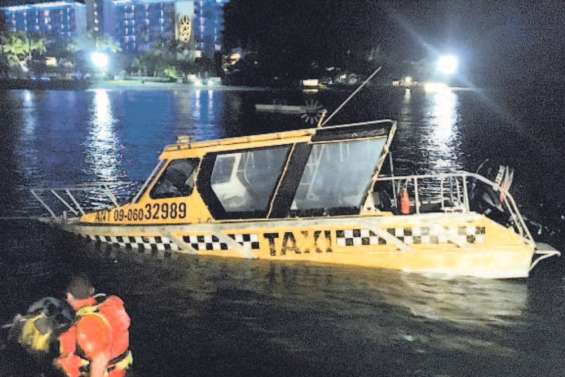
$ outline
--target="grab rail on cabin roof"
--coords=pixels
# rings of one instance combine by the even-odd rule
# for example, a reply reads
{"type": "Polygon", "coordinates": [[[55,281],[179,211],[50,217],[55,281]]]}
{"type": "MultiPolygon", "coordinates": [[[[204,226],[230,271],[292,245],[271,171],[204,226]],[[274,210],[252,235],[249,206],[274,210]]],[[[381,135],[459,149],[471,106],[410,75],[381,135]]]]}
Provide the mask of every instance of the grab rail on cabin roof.
{"type": "MultiPolygon", "coordinates": [[[[517,233],[530,243],[534,243],[534,240],[522,216],[512,195],[496,183],[480,175],[464,171],[459,171],[451,173],[446,173],[400,176],[379,176],[376,182],[376,188],[380,182],[391,182],[393,189],[393,196],[396,199],[396,188],[404,186],[412,189],[413,203],[416,214],[420,214],[423,205],[436,204],[440,204],[440,209],[445,212],[471,212],[470,205],[468,184],[470,183],[470,179],[474,179],[490,187],[498,194],[503,194],[504,199],[501,203],[508,212],[512,221],[513,227],[517,233]],[[422,186],[428,188],[428,192],[423,192],[422,186]],[[428,187],[434,185],[435,182],[435,187],[428,187]]],[[[392,206],[397,206],[395,199],[393,200],[392,206]]]]}
{"type": "Polygon", "coordinates": [[[99,183],[88,183],[65,187],[43,188],[37,188],[29,189],[32,195],[50,215],[54,220],[63,220],[67,218],[67,214],[70,213],[77,217],[85,214],[85,204],[80,204],[81,200],[77,196],[78,192],[92,193],[95,192],[102,194],[102,198],[97,198],[98,202],[103,199],[107,200],[109,206],[114,207],[119,206],[118,199],[112,190],[119,186],[132,185],[132,182],[114,182],[108,183],[103,182],[99,183]],[[54,204],[47,204],[48,198],[57,204],[63,206],[64,210],[58,215],[56,210],[54,204]]]}

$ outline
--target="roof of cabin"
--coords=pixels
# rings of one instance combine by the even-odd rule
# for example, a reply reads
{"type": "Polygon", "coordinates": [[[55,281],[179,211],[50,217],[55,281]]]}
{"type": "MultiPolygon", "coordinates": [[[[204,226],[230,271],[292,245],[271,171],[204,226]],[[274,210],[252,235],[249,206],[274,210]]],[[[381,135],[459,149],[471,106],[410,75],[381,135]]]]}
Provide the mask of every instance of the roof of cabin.
{"type": "Polygon", "coordinates": [[[183,136],[179,137],[179,142],[169,145],[164,148],[163,153],[186,150],[205,149],[214,147],[231,146],[236,147],[252,143],[265,143],[269,145],[282,143],[287,144],[302,141],[322,142],[336,140],[348,140],[369,137],[387,136],[395,123],[393,120],[382,120],[349,124],[318,128],[312,128],[290,131],[279,132],[227,138],[192,142],[189,137],[183,136]]]}

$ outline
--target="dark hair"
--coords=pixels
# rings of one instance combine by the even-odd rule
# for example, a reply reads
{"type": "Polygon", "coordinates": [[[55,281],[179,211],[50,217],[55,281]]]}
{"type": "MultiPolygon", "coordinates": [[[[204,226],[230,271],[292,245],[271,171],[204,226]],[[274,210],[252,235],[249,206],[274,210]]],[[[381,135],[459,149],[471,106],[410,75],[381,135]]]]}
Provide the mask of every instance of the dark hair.
{"type": "Polygon", "coordinates": [[[91,295],[94,288],[88,276],[84,273],[78,273],[80,274],[73,275],[67,287],[66,291],[70,293],[77,299],[83,299],[87,298],[91,295]]]}

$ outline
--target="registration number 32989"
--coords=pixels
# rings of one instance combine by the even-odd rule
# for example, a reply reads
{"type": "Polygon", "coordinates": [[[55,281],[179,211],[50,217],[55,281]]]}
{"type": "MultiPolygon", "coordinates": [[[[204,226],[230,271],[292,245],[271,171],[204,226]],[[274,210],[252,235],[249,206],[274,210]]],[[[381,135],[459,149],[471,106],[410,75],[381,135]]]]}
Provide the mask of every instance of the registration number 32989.
{"type": "Polygon", "coordinates": [[[156,203],[152,204],[146,204],[143,208],[125,209],[118,209],[113,212],[113,221],[125,221],[123,220],[132,221],[152,220],[169,219],[184,219],[187,215],[187,207],[186,203],[156,203]]]}

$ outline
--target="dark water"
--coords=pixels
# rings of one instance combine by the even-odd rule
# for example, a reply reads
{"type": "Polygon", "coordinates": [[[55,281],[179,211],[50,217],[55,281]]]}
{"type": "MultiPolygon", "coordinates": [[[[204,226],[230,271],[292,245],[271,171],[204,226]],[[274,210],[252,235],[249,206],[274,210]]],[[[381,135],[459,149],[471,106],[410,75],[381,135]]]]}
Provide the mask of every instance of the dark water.
{"type": "MultiPolygon", "coordinates": [[[[73,271],[88,271],[100,290],[122,296],[133,319],[131,342],[135,355],[135,376],[563,376],[565,368],[565,288],[563,262],[557,259],[539,266],[528,281],[442,280],[397,272],[356,268],[189,257],[162,260],[111,250],[98,250],[56,230],[33,222],[0,222],[1,245],[0,264],[0,321],[7,321],[34,300],[47,295],[61,295],[67,275],[73,271]]],[[[0,93],[0,194],[0,216],[35,214],[40,210],[27,192],[28,187],[72,184],[99,180],[113,182],[141,182],[149,174],[163,145],[174,142],[176,134],[190,134],[197,140],[302,127],[300,118],[255,114],[252,105],[276,100],[298,105],[308,99],[302,93],[209,91],[95,91],[79,92],[51,91],[12,91],[0,93]]],[[[488,157],[488,167],[504,163],[516,168],[513,190],[524,214],[535,224],[531,227],[536,236],[565,251],[564,224],[565,120],[564,91],[547,90],[467,91],[434,94],[364,90],[335,121],[363,121],[386,116],[400,121],[393,150],[397,173],[418,173],[456,169],[474,170],[488,157]]],[[[0,350],[0,376],[38,376],[37,370],[20,356],[0,350]]],[[[321,93],[314,98],[331,110],[349,93],[321,93]]],[[[128,196],[133,186],[124,186],[128,196]]]]}

